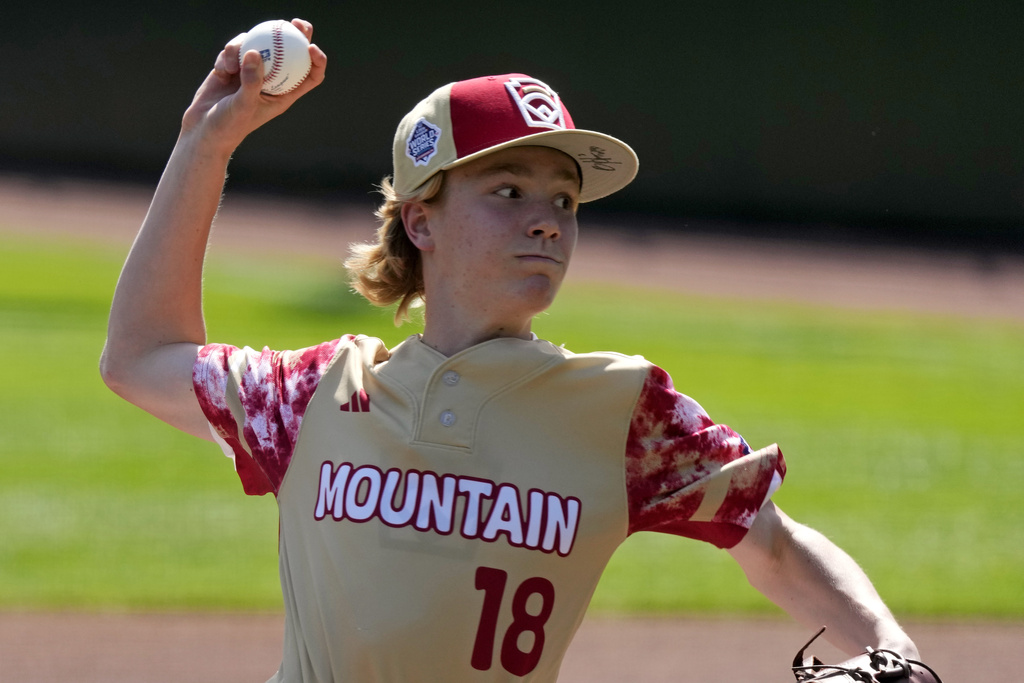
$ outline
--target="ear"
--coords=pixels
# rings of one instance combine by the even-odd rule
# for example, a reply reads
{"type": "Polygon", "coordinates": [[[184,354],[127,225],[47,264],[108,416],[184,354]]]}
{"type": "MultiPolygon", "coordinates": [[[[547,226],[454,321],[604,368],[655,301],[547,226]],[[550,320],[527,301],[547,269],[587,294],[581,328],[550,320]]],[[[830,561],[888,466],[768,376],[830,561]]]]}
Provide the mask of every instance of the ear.
{"type": "Polygon", "coordinates": [[[430,224],[431,212],[429,206],[421,202],[411,202],[404,203],[401,210],[401,215],[406,234],[413,245],[421,251],[434,251],[434,241],[430,224]]]}

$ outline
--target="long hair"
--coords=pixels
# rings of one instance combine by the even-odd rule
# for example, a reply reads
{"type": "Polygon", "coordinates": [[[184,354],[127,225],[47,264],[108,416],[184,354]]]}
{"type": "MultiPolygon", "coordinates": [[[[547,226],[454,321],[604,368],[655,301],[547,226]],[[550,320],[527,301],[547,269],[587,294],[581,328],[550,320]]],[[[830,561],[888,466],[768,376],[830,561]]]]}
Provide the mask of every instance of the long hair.
{"type": "Polygon", "coordinates": [[[401,215],[403,204],[412,201],[431,203],[441,200],[445,173],[441,170],[411,194],[401,195],[396,192],[390,178],[383,178],[379,189],[385,200],[374,213],[380,222],[376,235],[376,243],[358,243],[350,246],[350,256],[344,261],[352,288],[374,305],[384,307],[399,303],[393,319],[397,327],[409,318],[410,308],[425,299],[421,257],[418,249],[407,237],[401,215]]]}

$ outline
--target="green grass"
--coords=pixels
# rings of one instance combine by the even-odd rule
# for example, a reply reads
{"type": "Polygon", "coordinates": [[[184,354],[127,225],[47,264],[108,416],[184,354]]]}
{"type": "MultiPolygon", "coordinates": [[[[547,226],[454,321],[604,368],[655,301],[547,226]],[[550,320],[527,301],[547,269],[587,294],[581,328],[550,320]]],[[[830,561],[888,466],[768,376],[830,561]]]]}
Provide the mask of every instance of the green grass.
{"type": "MultiPolygon", "coordinates": [[[[1024,324],[915,315],[877,314],[810,307],[690,298],[655,292],[568,286],[552,311],[536,321],[538,334],[577,351],[608,349],[645,356],[669,370],[680,390],[698,399],[714,419],[734,426],[754,447],[779,442],[791,471],[776,500],[788,512],[834,539],[863,565],[898,614],[1024,617],[1024,461],[1015,445],[1024,407],[1024,324]]],[[[193,609],[275,609],[280,605],[276,552],[276,510],[272,499],[245,497],[227,459],[209,444],[178,433],[117,398],[102,385],[97,370],[109,302],[126,249],[80,241],[52,242],[0,234],[0,346],[6,359],[0,404],[0,608],[193,609]]],[[[207,270],[209,338],[254,346],[299,347],[352,331],[378,335],[392,345],[416,329],[392,327],[389,312],[376,311],[348,292],[333,261],[229,259],[214,254],[207,270]]],[[[762,611],[772,609],[746,583],[726,552],[662,535],[642,534],[629,540],[612,561],[594,599],[596,609],[624,611],[762,611]]]]}

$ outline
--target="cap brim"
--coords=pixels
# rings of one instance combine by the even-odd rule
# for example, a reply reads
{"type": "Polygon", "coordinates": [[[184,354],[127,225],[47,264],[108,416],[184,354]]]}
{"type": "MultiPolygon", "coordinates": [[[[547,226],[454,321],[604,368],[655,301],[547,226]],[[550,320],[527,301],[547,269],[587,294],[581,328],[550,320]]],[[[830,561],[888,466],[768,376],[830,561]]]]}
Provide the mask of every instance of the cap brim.
{"type": "Polygon", "coordinates": [[[564,152],[576,161],[582,174],[580,202],[588,202],[605,197],[625,187],[635,178],[638,170],[638,157],[629,145],[611,136],[587,130],[570,129],[543,131],[486,148],[461,158],[442,167],[442,170],[448,170],[503,149],[526,146],[545,146],[564,152]]]}

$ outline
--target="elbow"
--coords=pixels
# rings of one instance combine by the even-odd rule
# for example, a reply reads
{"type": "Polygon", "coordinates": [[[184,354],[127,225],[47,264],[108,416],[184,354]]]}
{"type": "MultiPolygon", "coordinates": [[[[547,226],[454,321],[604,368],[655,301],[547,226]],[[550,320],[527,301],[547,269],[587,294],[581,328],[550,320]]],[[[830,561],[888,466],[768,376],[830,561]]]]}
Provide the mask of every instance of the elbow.
{"type": "Polygon", "coordinates": [[[788,517],[783,517],[781,512],[770,501],[762,509],[744,539],[730,552],[740,565],[750,585],[760,592],[770,596],[780,590],[779,586],[789,581],[785,566],[793,541],[794,529],[788,517]]]}
{"type": "Polygon", "coordinates": [[[128,379],[130,374],[123,359],[117,353],[112,350],[109,344],[104,347],[99,360],[99,372],[102,380],[109,389],[124,398],[129,384],[128,379]]]}
{"type": "Polygon", "coordinates": [[[99,371],[101,379],[108,388],[117,393],[117,387],[119,383],[119,372],[115,361],[107,348],[105,347],[99,359],[99,371]]]}

